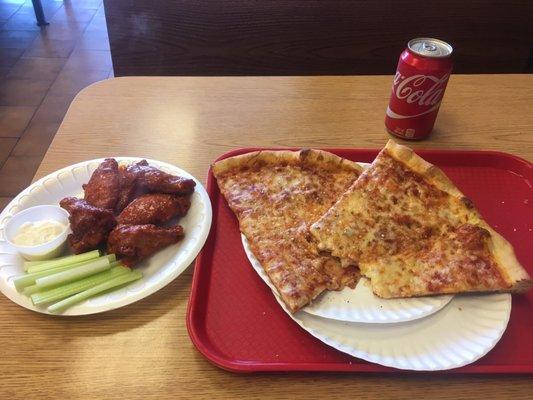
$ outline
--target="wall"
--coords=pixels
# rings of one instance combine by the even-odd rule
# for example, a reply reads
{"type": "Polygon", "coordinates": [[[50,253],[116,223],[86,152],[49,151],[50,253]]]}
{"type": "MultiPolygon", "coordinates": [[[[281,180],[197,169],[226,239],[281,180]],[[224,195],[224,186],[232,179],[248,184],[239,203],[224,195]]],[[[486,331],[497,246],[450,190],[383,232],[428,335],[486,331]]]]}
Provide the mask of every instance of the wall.
{"type": "Polygon", "coordinates": [[[411,38],[422,36],[438,37],[451,43],[455,49],[455,73],[518,73],[532,70],[533,12],[533,1],[477,0],[424,1],[302,0],[104,0],[114,67],[116,76],[129,75],[291,75],[390,74],[394,72],[399,54],[411,38]]]}

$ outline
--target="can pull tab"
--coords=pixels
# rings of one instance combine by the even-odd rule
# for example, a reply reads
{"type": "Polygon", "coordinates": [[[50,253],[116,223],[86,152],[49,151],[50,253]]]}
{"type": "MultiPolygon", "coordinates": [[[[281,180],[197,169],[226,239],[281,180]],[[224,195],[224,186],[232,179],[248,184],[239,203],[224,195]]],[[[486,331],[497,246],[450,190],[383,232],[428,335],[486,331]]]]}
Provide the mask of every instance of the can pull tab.
{"type": "Polygon", "coordinates": [[[429,42],[424,42],[423,45],[422,44],[424,50],[429,52],[433,52],[437,50],[437,46],[433,43],[429,42]]]}
{"type": "Polygon", "coordinates": [[[417,38],[408,42],[408,49],[412,51],[413,53],[428,57],[447,57],[451,55],[454,49],[449,44],[438,39],[430,38],[417,38]]]}

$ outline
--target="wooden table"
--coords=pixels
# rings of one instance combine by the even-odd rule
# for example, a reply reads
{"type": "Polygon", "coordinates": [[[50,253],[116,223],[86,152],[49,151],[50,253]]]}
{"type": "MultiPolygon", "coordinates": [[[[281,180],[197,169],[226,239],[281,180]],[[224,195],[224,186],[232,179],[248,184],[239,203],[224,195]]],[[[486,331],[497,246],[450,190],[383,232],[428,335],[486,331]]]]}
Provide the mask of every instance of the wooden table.
{"type": "MultiPolygon", "coordinates": [[[[375,375],[353,374],[280,374],[238,375],[220,370],[202,357],[190,342],[184,323],[192,271],[192,268],[159,292],[128,307],[98,315],[74,318],[51,317],[27,311],[0,295],[0,398],[128,399],[173,398],[349,398],[525,398],[533,395],[533,379],[529,376],[460,376],[409,374],[375,375]]],[[[382,147],[389,137],[384,130],[383,119],[392,80],[391,76],[355,77],[200,78],[119,78],[98,83],[82,91],[73,102],[35,177],[40,177],[64,166],[91,158],[120,155],[148,157],[180,165],[204,182],[209,163],[224,151],[241,146],[382,147]]],[[[473,75],[452,77],[431,139],[410,145],[416,147],[503,150],[533,161],[533,75],[473,75]]]]}

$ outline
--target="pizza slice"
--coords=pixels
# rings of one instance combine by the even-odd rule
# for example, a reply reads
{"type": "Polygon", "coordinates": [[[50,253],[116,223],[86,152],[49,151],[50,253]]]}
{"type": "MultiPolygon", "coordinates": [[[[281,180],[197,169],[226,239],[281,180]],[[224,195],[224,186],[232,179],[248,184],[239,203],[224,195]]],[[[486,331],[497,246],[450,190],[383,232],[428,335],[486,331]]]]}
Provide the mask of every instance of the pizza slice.
{"type": "Polygon", "coordinates": [[[258,151],[221,160],[213,165],[213,171],[222,194],[238,219],[240,229],[247,239],[253,253],[260,262],[284,302],[291,312],[295,312],[310,302],[325,290],[339,290],[346,286],[355,287],[360,274],[356,267],[343,268],[337,259],[328,254],[320,253],[309,231],[309,226],[334,204],[341,194],[347,190],[363,170],[359,165],[327,152],[316,150],[295,151],[258,151]]]}
{"type": "Polygon", "coordinates": [[[532,283],[527,273],[519,263],[510,244],[485,222],[471,201],[459,191],[440,169],[423,160],[410,149],[390,140],[371,165],[333,207],[324,214],[310,229],[321,250],[326,250],[346,263],[358,264],[362,274],[370,278],[374,294],[384,298],[397,298],[451,293],[495,291],[520,292],[527,290],[532,283]]]}

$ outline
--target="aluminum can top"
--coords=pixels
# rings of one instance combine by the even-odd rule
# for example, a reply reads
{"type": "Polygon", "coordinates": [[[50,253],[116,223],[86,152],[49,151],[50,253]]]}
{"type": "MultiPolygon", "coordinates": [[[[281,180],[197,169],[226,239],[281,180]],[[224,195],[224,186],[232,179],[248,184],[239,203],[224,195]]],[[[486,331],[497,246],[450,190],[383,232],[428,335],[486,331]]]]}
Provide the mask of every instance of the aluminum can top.
{"type": "Polygon", "coordinates": [[[437,58],[443,58],[451,56],[453,49],[451,45],[441,40],[433,38],[416,38],[409,41],[408,44],[408,49],[412,52],[419,55],[424,57],[437,58]]]}

